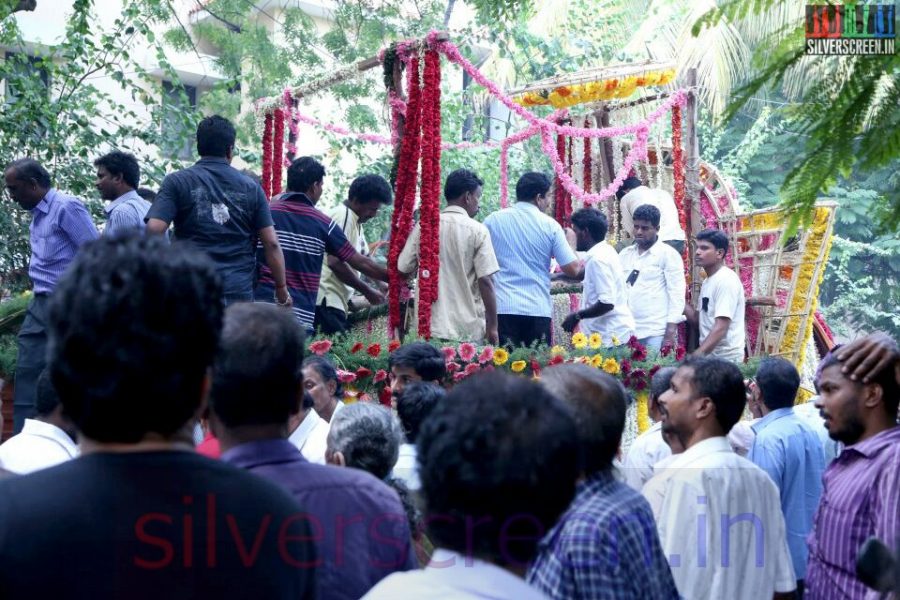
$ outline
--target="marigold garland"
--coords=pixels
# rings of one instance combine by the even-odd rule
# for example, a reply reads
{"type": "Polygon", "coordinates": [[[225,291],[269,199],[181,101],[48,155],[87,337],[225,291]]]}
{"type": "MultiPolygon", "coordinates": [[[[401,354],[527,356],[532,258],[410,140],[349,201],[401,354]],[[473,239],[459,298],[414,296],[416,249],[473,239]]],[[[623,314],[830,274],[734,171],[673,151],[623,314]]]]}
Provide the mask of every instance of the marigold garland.
{"type": "Polygon", "coordinates": [[[441,153],[440,56],[435,50],[428,50],[425,54],[425,62],[423,76],[421,119],[422,140],[421,167],[421,189],[420,224],[421,230],[419,264],[419,279],[418,332],[421,337],[429,339],[431,335],[431,320],[432,304],[436,301],[438,294],[439,270],[439,237],[441,174],[440,161],[441,153]]]}
{"type": "Polygon", "coordinates": [[[261,181],[263,190],[267,198],[271,199],[272,195],[272,180],[273,166],[272,162],[273,148],[272,142],[273,134],[273,122],[274,118],[271,113],[265,113],[262,141],[263,148],[261,181]]]}
{"type": "Polygon", "coordinates": [[[282,189],[282,178],[284,146],[285,118],[285,111],[279,108],[274,111],[274,124],[273,147],[272,170],[272,180],[271,184],[273,196],[281,193],[282,189]]]}
{"type": "Polygon", "coordinates": [[[633,94],[638,87],[666,85],[675,79],[675,69],[653,71],[639,75],[634,75],[618,78],[613,78],[580,84],[566,85],[534,92],[527,92],[515,98],[515,102],[522,106],[540,106],[551,105],[557,108],[574,106],[578,104],[606,100],[626,98],[633,94]]]}
{"type": "Polygon", "coordinates": [[[648,430],[651,426],[649,415],[649,393],[645,391],[637,393],[636,397],[637,405],[637,423],[638,433],[641,434],[648,430]]]}

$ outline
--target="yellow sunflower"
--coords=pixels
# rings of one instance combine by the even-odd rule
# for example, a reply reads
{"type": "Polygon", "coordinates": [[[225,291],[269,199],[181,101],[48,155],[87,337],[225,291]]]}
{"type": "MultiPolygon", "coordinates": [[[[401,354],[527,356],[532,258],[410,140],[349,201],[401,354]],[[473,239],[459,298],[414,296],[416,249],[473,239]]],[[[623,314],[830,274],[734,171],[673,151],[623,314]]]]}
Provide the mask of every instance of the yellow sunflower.
{"type": "Polygon", "coordinates": [[[574,334],[571,341],[575,348],[582,349],[586,347],[588,343],[588,337],[583,333],[579,332],[574,334]]]}
{"type": "Polygon", "coordinates": [[[493,356],[493,361],[496,366],[501,366],[505,364],[509,359],[509,353],[505,349],[501,348],[495,348],[493,356]]]}
{"type": "Polygon", "coordinates": [[[591,349],[598,349],[602,344],[602,336],[598,333],[592,333],[589,338],[589,345],[591,349]]]}
{"type": "Polygon", "coordinates": [[[603,361],[602,368],[605,372],[611,375],[617,375],[620,371],[620,365],[614,358],[610,357],[603,361]]]}
{"type": "Polygon", "coordinates": [[[611,337],[611,341],[613,346],[618,346],[622,343],[621,342],[617,336],[613,334],[611,337]]]}
{"type": "Polygon", "coordinates": [[[526,361],[522,360],[518,360],[511,363],[511,371],[518,373],[523,372],[527,365],[526,361]]]}
{"type": "Polygon", "coordinates": [[[565,348],[559,345],[555,345],[550,349],[551,355],[563,355],[566,353],[565,348]]]}
{"type": "Polygon", "coordinates": [[[596,368],[601,368],[603,364],[604,359],[602,355],[600,354],[595,354],[591,360],[591,365],[596,368]]]}

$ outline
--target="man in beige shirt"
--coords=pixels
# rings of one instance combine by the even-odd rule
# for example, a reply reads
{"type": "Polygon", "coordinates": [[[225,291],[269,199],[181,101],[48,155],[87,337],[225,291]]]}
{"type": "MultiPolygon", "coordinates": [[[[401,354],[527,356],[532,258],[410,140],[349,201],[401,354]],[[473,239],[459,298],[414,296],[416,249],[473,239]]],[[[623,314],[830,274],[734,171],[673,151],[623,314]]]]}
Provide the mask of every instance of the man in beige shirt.
{"type": "MultiPolygon", "coordinates": [[[[361,280],[358,272],[329,254],[323,264],[316,303],[314,327],[327,336],[347,331],[347,316],[349,312],[349,301],[355,289],[363,294],[372,305],[385,303],[385,297],[381,291],[361,280]]],[[[383,177],[373,174],[366,174],[355,178],[349,189],[347,200],[326,213],[343,231],[349,243],[362,255],[368,256],[368,246],[362,226],[377,215],[381,206],[390,204],[392,197],[390,185],[383,177]]]]}
{"type": "MultiPolygon", "coordinates": [[[[443,190],[448,206],[441,212],[440,227],[438,297],[432,307],[431,332],[433,337],[451,340],[477,341],[486,340],[494,345],[498,343],[496,303],[492,275],[500,270],[487,228],[473,218],[478,213],[483,181],[474,173],[463,168],[449,174],[443,190]]],[[[420,247],[420,228],[417,223],[399,258],[398,270],[411,276],[417,270],[420,247]]]]}

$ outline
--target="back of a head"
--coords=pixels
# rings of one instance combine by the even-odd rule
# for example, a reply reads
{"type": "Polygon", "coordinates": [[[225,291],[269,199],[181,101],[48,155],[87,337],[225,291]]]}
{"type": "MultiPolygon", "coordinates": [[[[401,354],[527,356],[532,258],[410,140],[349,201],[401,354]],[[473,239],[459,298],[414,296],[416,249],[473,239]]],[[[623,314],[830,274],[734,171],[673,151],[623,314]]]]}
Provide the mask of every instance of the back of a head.
{"type": "Polygon", "coordinates": [[[136,157],[132,154],[120,151],[113,151],[99,158],[94,161],[94,166],[99,167],[104,167],[108,173],[114,176],[121,175],[124,182],[132,188],[137,189],[140,181],[140,167],[136,157]]]}
{"type": "Polygon", "coordinates": [[[638,177],[630,176],[625,179],[619,188],[616,192],[616,196],[620,199],[629,192],[634,189],[643,185],[642,181],[638,177]]]}
{"type": "Polygon", "coordinates": [[[538,172],[527,172],[520,177],[516,185],[516,197],[517,201],[524,201],[533,202],[537,195],[544,195],[550,190],[551,184],[550,180],[545,174],[538,172]]]}
{"type": "Polygon", "coordinates": [[[691,385],[696,397],[710,397],[716,409],[716,418],[723,431],[726,435],[739,420],[744,410],[746,402],[746,391],[741,371],[734,363],[720,358],[712,357],[692,357],[681,364],[682,368],[687,367],[692,370],[691,385]]]}
{"type": "Polygon", "coordinates": [[[472,376],[453,389],[424,422],[417,445],[423,493],[426,501],[428,530],[435,545],[496,563],[521,566],[533,559],[541,533],[552,526],[573,498],[579,467],[576,423],[566,406],[537,383],[521,377],[496,372],[472,376]],[[468,526],[478,522],[474,531],[468,526]]]}
{"type": "Polygon", "coordinates": [[[143,187],[139,187],[136,191],[139,196],[145,200],[151,203],[155,201],[157,195],[155,191],[151,189],[143,187]]]}
{"type": "Polygon", "coordinates": [[[237,303],[226,309],[219,350],[214,364],[212,386],[210,396],[210,407],[225,427],[231,428],[249,425],[282,425],[299,410],[302,377],[301,370],[304,348],[304,333],[292,314],[267,303],[237,303]]]}
{"type": "Polygon", "coordinates": [[[331,422],[327,441],[328,453],[333,454],[339,452],[343,455],[346,466],[366,471],[383,481],[390,473],[397,461],[402,434],[399,423],[388,408],[375,404],[364,402],[356,402],[345,407],[335,414],[331,422]]]}
{"type": "Polygon", "coordinates": [[[229,151],[234,149],[236,138],[236,132],[232,123],[227,119],[218,115],[212,115],[205,118],[199,123],[196,134],[198,154],[202,157],[226,157],[229,151]]]}
{"type": "Polygon", "coordinates": [[[51,187],[51,177],[49,173],[39,162],[34,159],[26,157],[13,161],[7,165],[6,170],[14,170],[17,178],[21,181],[28,181],[33,180],[42,188],[47,188],[51,187]]]}
{"type": "Polygon", "coordinates": [[[611,376],[599,370],[580,364],[565,364],[549,368],[542,372],[541,383],[552,394],[567,404],[573,412],[578,429],[583,471],[588,475],[611,468],[620,444],[625,422],[626,410],[626,393],[621,383],[611,376]]]}
{"type": "Polygon", "coordinates": [[[348,191],[348,199],[357,201],[363,203],[371,203],[376,202],[386,205],[390,205],[392,201],[392,191],[389,183],[382,176],[375,174],[365,174],[357,177],[353,180],[348,191]]]}
{"type": "Polygon", "coordinates": [[[171,437],[193,417],[200,406],[204,378],[216,352],[222,321],[222,284],[213,264],[205,255],[180,245],[171,245],[160,236],[137,237],[129,236],[94,241],[84,245],[51,296],[48,321],[48,359],[53,383],[60,396],[64,411],[84,436],[101,442],[136,443],[150,432],[171,437]]]}
{"type": "Polygon", "coordinates": [[[594,208],[587,207],[578,210],[573,213],[571,217],[572,225],[588,231],[595,242],[600,242],[605,239],[608,229],[608,223],[606,215],[602,212],[594,208]]]}
{"type": "Polygon", "coordinates": [[[650,399],[657,399],[670,388],[672,377],[677,371],[677,367],[671,366],[667,366],[659,369],[653,376],[650,383],[650,399]]]}
{"type": "Polygon", "coordinates": [[[698,241],[706,241],[713,245],[718,250],[723,250],[727,254],[729,243],[728,235],[725,232],[718,229],[709,228],[703,230],[697,234],[696,239],[698,241]]]}
{"type": "Polygon", "coordinates": [[[467,169],[458,169],[448,174],[444,187],[444,196],[446,201],[452,201],[457,199],[464,194],[468,192],[474,192],[479,187],[483,186],[484,182],[474,172],[467,169]]]}
{"type": "Polygon", "coordinates": [[[446,361],[442,353],[432,345],[424,342],[416,342],[402,346],[389,355],[389,368],[396,367],[410,367],[425,381],[441,381],[446,375],[446,361]]]}
{"type": "Polygon", "coordinates": [[[414,445],[417,441],[421,425],[437,404],[442,401],[446,394],[445,389],[431,382],[414,382],[404,388],[397,402],[397,411],[407,442],[414,445]]]}
{"type": "Polygon", "coordinates": [[[60,405],[60,399],[52,382],[49,368],[45,368],[38,377],[36,385],[36,392],[35,407],[38,415],[42,417],[47,417],[60,405]]]}
{"type": "Polygon", "coordinates": [[[764,404],[770,410],[774,410],[793,406],[796,398],[800,383],[800,376],[794,365],[785,359],[778,357],[770,357],[762,360],[756,374],[756,383],[761,393],[764,404]]]}
{"type": "Polygon", "coordinates": [[[316,183],[323,181],[326,172],[324,167],[319,161],[312,157],[306,156],[295,159],[290,165],[287,172],[287,190],[293,192],[307,192],[316,183]]]}

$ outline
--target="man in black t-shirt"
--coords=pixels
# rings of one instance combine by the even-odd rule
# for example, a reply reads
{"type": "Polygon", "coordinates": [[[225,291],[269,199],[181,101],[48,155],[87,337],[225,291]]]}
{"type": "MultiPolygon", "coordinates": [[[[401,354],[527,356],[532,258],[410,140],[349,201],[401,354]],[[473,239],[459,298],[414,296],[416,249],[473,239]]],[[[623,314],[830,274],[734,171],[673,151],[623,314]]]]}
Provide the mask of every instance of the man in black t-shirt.
{"type": "Polygon", "coordinates": [[[222,324],[221,284],[209,259],[188,248],[168,245],[161,236],[104,240],[87,244],[57,288],[49,308],[49,369],[65,413],[79,429],[83,456],[65,464],[28,475],[0,480],[0,598],[170,599],[177,598],[313,598],[316,554],[307,521],[296,502],[283,490],[248,473],[194,454],[190,431],[200,411],[222,324]]]}
{"type": "Polygon", "coordinates": [[[223,281],[225,302],[252,301],[255,272],[255,249],[257,238],[261,243],[267,265],[274,277],[274,298],[279,304],[289,306],[292,301],[286,287],[284,258],[274,227],[268,204],[260,185],[231,166],[236,136],[234,126],[222,116],[214,115],[202,120],[197,129],[197,149],[201,159],[191,167],[172,173],[165,178],[155,200],[146,217],[148,233],[163,233],[174,221],[175,239],[188,241],[210,255],[223,281]]]}

